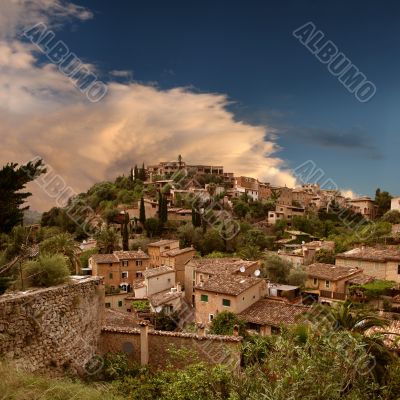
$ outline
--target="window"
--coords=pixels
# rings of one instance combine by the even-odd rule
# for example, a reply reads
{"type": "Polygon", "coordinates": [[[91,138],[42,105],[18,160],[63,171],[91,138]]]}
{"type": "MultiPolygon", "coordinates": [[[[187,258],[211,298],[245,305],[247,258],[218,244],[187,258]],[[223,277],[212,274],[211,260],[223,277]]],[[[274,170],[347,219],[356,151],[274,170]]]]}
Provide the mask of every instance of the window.
{"type": "Polygon", "coordinates": [[[109,273],[109,279],[113,279],[113,273],[109,273]]]}
{"type": "Polygon", "coordinates": [[[232,302],[228,299],[223,299],[222,301],[222,305],[226,307],[230,307],[231,303],[232,302]]]}
{"type": "Polygon", "coordinates": [[[316,278],[313,279],[313,284],[316,285],[318,284],[318,279],[316,278]]]}
{"type": "Polygon", "coordinates": [[[113,266],[113,264],[111,263],[109,263],[109,266],[113,266]]]}
{"type": "Polygon", "coordinates": [[[123,279],[126,278],[128,278],[128,273],[129,272],[125,271],[124,272],[123,271],[121,275],[123,279]]]}
{"type": "Polygon", "coordinates": [[[136,272],[136,278],[141,278],[143,276],[142,273],[143,272],[136,272]]]}
{"type": "Polygon", "coordinates": [[[125,267],[127,267],[129,263],[129,261],[127,260],[123,260],[122,262],[122,266],[125,267]]]}
{"type": "Polygon", "coordinates": [[[202,294],[201,295],[201,301],[206,302],[208,302],[208,295],[202,294]]]}
{"type": "Polygon", "coordinates": [[[213,314],[209,314],[209,321],[211,322],[213,320],[214,316],[213,314]]]}
{"type": "Polygon", "coordinates": [[[170,277],[169,279],[168,277],[168,283],[172,282],[171,281],[170,277]]]}
{"type": "Polygon", "coordinates": [[[122,307],[122,301],[118,301],[118,307],[122,307]]]}
{"type": "Polygon", "coordinates": [[[105,303],[105,308],[111,308],[111,303],[105,303]]]}
{"type": "Polygon", "coordinates": [[[136,260],[136,266],[142,266],[142,260],[136,260]]]}
{"type": "Polygon", "coordinates": [[[325,282],[325,286],[326,288],[330,288],[330,281],[326,280],[325,282]]]}

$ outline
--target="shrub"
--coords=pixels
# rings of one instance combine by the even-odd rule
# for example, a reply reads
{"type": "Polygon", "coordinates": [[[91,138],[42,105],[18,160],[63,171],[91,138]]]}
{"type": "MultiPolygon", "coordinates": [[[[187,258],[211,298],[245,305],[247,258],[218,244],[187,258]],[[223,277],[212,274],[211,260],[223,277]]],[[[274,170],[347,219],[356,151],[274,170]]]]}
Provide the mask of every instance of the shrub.
{"type": "Polygon", "coordinates": [[[54,255],[46,255],[39,257],[39,259],[35,261],[28,261],[24,266],[24,277],[30,286],[43,287],[47,287],[65,282],[67,280],[70,273],[65,258],[61,255],[58,254],[54,255]]]}

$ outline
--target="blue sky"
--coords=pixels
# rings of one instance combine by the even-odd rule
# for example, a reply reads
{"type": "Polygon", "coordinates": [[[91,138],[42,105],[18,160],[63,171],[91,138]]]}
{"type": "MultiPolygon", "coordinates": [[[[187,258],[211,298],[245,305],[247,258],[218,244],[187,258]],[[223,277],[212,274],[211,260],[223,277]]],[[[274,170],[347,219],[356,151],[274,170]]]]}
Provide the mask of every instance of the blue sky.
{"type": "Polygon", "coordinates": [[[400,191],[395,171],[397,166],[399,113],[396,109],[399,103],[400,37],[400,3],[395,1],[337,1],[333,2],[311,1],[205,1],[199,2],[177,1],[80,1],[74,2],[90,9],[94,14],[94,18],[84,23],[68,25],[60,35],[79,54],[103,70],[133,70],[133,79],[145,83],[154,82],[161,88],[188,86],[199,92],[214,92],[227,94],[233,103],[230,107],[238,119],[254,123],[266,123],[277,130],[277,142],[281,148],[279,155],[293,168],[307,159],[312,159],[342,187],[349,187],[359,193],[372,194],[378,185],[396,194],[400,191]],[[293,37],[292,31],[310,20],[326,34],[377,87],[377,94],[367,103],[361,103],[339,83],[315,57],[293,37]]]}
{"type": "MultiPolygon", "coordinates": [[[[400,196],[396,173],[399,148],[400,60],[400,1],[352,1],[165,1],[47,0],[43,2],[15,2],[4,0],[0,17],[0,136],[3,145],[0,162],[24,162],[38,156],[76,193],[101,180],[110,179],[129,170],[132,165],[174,159],[181,153],[185,160],[200,163],[223,164],[228,171],[255,177],[274,184],[293,186],[297,183],[292,171],[299,165],[310,159],[340,188],[361,195],[373,195],[377,187],[400,196]],[[103,100],[93,103],[34,46],[21,33],[38,23],[43,23],[81,59],[107,84],[108,91],[103,100]],[[291,33],[309,21],[325,34],[376,87],[376,95],[367,102],[360,102],[291,33]]],[[[42,187],[34,191],[34,208],[42,209],[54,204],[54,198],[42,187]]]]}

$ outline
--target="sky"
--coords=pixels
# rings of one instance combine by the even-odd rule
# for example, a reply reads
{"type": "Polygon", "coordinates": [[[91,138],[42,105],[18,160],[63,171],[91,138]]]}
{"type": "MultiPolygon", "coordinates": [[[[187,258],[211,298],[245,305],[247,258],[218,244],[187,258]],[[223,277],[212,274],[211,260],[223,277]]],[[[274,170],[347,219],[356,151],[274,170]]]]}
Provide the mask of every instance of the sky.
{"type": "MultiPolygon", "coordinates": [[[[255,177],[274,184],[293,186],[300,183],[295,169],[309,160],[348,195],[373,195],[377,186],[399,196],[399,181],[396,173],[400,140],[398,134],[400,114],[397,110],[400,98],[398,71],[400,71],[400,3],[396,1],[167,1],[77,0],[70,2],[59,0],[1,0],[0,8],[0,163],[25,162],[36,157],[43,157],[61,189],[65,186],[76,192],[85,191],[92,183],[127,173],[131,165],[177,159],[179,153],[187,162],[223,164],[226,171],[255,177]],[[377,89],[370,101],[360,102],[292,32],[310,22],[325,35],[377,89]],[[54,41],[62,40],[69,53],[74,53],[107,89],[106,96],[94,103],[46,55],[25,32],[39,22],[55,35],[54,41]]],[[[57,204],[57,191],[43,180],[33,186],[32,208],[42,210],[57,204]]]]}

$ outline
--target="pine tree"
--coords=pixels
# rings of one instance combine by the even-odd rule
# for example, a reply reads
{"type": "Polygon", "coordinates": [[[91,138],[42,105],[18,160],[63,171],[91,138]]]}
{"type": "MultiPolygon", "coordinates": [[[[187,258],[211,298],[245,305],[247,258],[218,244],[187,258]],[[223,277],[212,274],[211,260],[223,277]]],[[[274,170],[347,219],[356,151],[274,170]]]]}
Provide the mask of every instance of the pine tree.
{"type": "Polygon", "coordinates": [[[143,183],[146,179],[146,172],[145,168],[144,163],[143,163],[141,168],[139,172],[139,179],[143,181],[143,183]]]}
{"type": "Polygon", "coordinates": [[[145,209],[144,203],[144,199],[145,198],[141,197],[140,204],[140,209],[139,220],[143,226],[146,220],[145,209]]]}
{"type": "Polygon", "coordinates": [[[0,232],[9,233],[14,226],[22,223],[24,210],[28,209],[28,206],[24,206],[25,201],[32,194],[28,192],[23,192],[27,184],[35,179],[46,171],[43,161],[40,159],[35,161],[31,161],[26,164],[19,167],[17,163],[7,163],[0,171],[0,232]]]}
{"type": "Polygon", "coordinates": [[[129,233],[128,229],[129,219],[129,214],[127,213],[125,213],[125,217],[123,225],[122,238],[122,242],[123,250],[125,251],[129,250],[129,233]]]}

